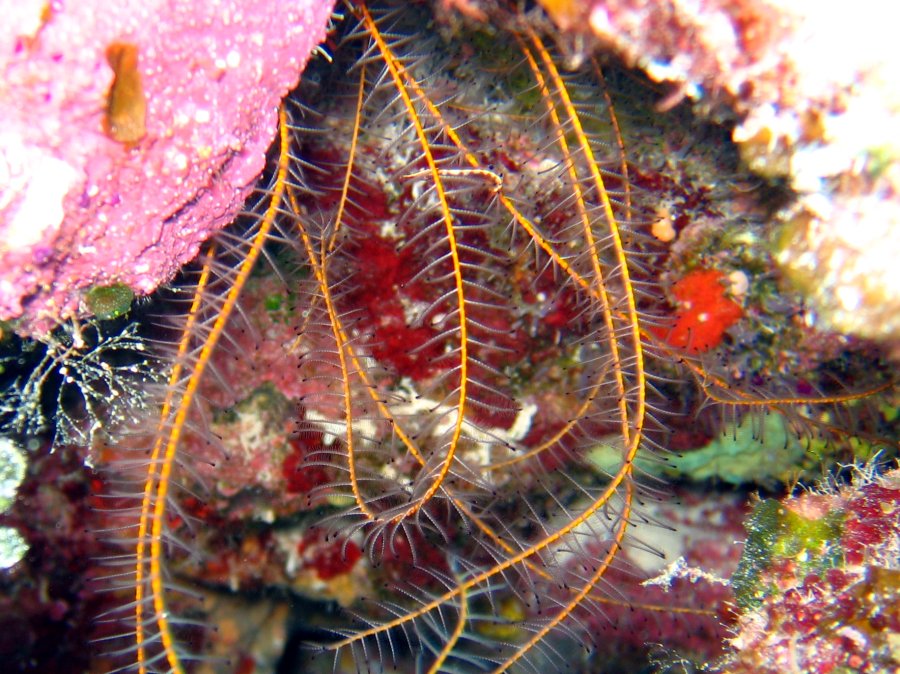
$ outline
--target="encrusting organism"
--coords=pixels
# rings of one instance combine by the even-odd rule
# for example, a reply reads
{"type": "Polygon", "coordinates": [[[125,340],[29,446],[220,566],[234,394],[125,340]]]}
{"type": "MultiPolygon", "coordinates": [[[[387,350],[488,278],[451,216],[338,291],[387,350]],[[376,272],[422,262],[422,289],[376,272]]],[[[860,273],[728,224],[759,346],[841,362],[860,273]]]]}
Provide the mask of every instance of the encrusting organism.
{"type": "Polygon", "coordinates": [[[748,543],[733,582],[740,614],[728,652],[718,672],[781,672],[786,663],[802,672],[843,671],[878,674],[896,671],[900,661],[896,640],[900,627],[900,573],[898,551],[900,536],[900,476],[895,468],[878,476],[875,463],[853,467],[851,484],[829,485],[780,500],[770,499],[757,502],[747,523],[748,543]]]}

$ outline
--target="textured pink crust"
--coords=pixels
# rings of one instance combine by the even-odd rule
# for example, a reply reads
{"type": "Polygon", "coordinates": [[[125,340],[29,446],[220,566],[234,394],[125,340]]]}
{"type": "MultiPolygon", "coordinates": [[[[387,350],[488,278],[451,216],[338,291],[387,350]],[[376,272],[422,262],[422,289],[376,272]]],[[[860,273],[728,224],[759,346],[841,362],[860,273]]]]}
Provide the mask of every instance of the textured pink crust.
{"type": "Polygon", "coordinates": [[[274,135],[279,101],[296,83],[312,49],[323,40],[333,3],[328,0],[185,2],[158,0],[125,0],[113,3],[84,0],[0,0],[3,17],[0,37],[0,319],[23,318],[18,330],[39,335],[78,311],[84,288],[118,282],[129,284],[138,294],[147,294],[197,254],[200,243],[233,218],[264,165],[265,153],[274,135]],[[103,130],[108,96],[114,76],[105,52],[112,43],[134,45],[138,51],[138,69],[146,102],[146,136],[131,146],[113,139],[103,130]]]}
{"type": "MultiPolygon", "coordinates": [[[[821,95],[820,86],[831,82],[809,81],[807,55],[801,40],[810,38],[805,29],[806,13],[798,0],[698,0],[694,2],[663,0],[585,0],[565,2],[540,0],[562,28],[568,31],[586,30],[630,64],[644,69],[652,79],[674,83],[683,87],[673,93],[672,103],[677,102],[679,95],[703,93],[712,97],[714,103],[726,102],[742,114],[764,104],[794,105],[798,96],[805,98],[821,95]]],[[[828,13],[819,10],[817,20],[828,13]]]]}

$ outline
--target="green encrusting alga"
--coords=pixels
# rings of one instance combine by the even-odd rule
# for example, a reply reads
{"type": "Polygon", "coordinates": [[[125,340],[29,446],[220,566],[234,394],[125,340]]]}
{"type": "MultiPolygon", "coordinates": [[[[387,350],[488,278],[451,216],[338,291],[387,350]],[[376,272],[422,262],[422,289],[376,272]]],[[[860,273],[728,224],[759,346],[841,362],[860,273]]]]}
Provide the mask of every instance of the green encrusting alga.
{"type": "Polygon", "coordinates": [[[737,603],[743,608],[750,608],[759,604],[767,596],[778,588],[765,586],[761,581],[761,573],[774,560],[790,557],[803,571],[803,575],[835,566],[840,561],[841,549],[839,545],[844,515],[839,511],[829,511],[818,517],[814,515],[808,517],[790,509],[776,499],[766,499],[757,503],[744,525],[748,534],[740,564],[731,579],[737,603]]]}

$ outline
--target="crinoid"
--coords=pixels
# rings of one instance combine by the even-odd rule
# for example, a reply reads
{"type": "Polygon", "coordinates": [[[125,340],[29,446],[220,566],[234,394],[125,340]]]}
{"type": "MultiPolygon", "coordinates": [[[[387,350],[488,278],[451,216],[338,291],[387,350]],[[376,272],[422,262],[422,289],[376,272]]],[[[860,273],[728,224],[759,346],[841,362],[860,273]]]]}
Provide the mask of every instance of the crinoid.
{"type": "Polygon", "coordinates": [[[696,424],[716,433],[744,419],[777,415],[792,435],[827,444],[876,428],[860,399],[889,385],[874,371],[871,384],[836,385],[818,369],[786,374],[791,363],[751,359],[748,339],[727,353],[683,324],[676,340],[662,273],[671,259],[665,236],[652,233],[664,206],[722,216],[705,187],[686,192],[690,169],[649,167],[629,149],[633,139],[662,134],[641,111],[623,74],[618,117],[599,64],[591,58],[570,72],[534,17],[499,13],[494,24],[450,41],[427,29],[428,12],[405,3],[374,7],[354,1],[332,33],[332,59],[314,64],[284,107],[268,178],[239,222],[210,245],[193,271],[186,271],[165,319],[178,330],[165,351],[172,364],[158,420],[102,449],[111,535],[127,547],[109,581],[124,606],[105,616],[110,661],[148,671],[184,671],[190,659],[216,656],[201,628],[210,618],[196,599],[221,588],[313,595],[346,607],[327,624],[307,622],[309,655],[340,671],[604,670],[598,660],[620,608],[696,617],[716,624],[719,606],[684,608],[646,605],[618,580],[637,573],[622,557],[625,548],[653,549],[654,503],[666,495],[653,467],[666,465],[671,436],[696,424]]]}

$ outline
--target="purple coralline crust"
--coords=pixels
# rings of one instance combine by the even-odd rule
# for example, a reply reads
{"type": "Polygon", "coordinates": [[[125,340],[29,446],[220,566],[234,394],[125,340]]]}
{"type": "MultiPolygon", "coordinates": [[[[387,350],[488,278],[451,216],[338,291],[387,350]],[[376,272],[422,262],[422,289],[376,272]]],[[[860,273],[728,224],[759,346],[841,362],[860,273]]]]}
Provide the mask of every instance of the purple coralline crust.
{"type": "Polygon", "coordinates": [[[730,674],[777,674],[790,671],[818,674],[857,672],[861,674],[883,674],[900,671],[900,649],[897,644],[900,631],[900,471],[894,470],[875,480],[829,492],[787,498],[782,502],[784,507],[812,521],[839,512],[843,517],[841,537],[828,545],[840,545],[841,554],[838,563],[807,574],[803,569],[805,550],[796,555],[774,554],[760,574],[760,585],[769,591],[760,606],[745,612],[739,618],[736,637],[729,641],[733,651],[715,671],[730,674]]]}
{"type": "Polygon", "coordinates": [[[197,254],[201,242],[233,219],[265,161],[265,154],[275,132],[279,100],[295,85],[312,49],[322,40],[333,3],[315,0],[287,3],[228,0],[218,3],[175,3],[158,0],[109,3],[30,1],[4,4],[4,24],[0,34],[0,320],[20,319],[19,332],[41,334],[61,320],[79,313],[83,289],[121,281],[140,294],[149,293],[197,254]],[[137,47],[138,69],[146,102],[146,134],[134,144],[119,142],[103,131],[113,71],[107,61],[107,48],[117,42],[137,47]]]}
{"type": "Polygon", "coordinates": [[[0,661],[7,672],[71,672],[102,671],[90,668],[91,651],[85,646],[96,626],[92,618],[110,608],[111,593],[104,593],[95,559],[116,553],[117,549],[105,545],[95,533],[103,525],[91,500],[92,473],[85,468],[81,454],[69,448],[60,448],[53,452],[46,445],[31,449],[27,476],[18,490],[15,504],[0,516],[0,524],[16,528],[28,542],[29,552],[18,564],[0,574],[0,661]]]}

